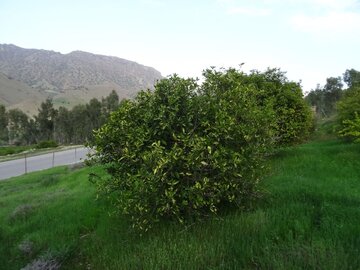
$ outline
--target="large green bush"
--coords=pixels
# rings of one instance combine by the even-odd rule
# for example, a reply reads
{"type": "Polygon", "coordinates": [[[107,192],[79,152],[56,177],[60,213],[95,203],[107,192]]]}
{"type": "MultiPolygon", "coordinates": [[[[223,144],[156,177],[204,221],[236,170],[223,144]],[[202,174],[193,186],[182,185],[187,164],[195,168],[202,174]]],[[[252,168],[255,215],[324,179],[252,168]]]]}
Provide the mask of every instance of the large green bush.
{"type": "Polygon", "coordinates": [[[239,82],[232,82],[229,87],[219,88],[212,82],[217,79],[223,80],[223,74],[208,71],[203,86],[199,87],[193,79],[184,79],[174,76],[157,82],[154,92],[147,91],[139,93],[135,99],[123,101],[118,109],[104,126],[96,132],[94,144],[99,160],[106,165],[111,177],[97,181],[102,191],[116,198],[116,204],[122,212],[131,216],[134,226],[140,229],[146,229],[159,220],[165,218],[183,222],[187,219],[196,219],[218,211],[223,204],[231,203],[242,207],[257,193],[259,180],[263,170],[264,155],[268,153],[272,145],[274,118],[272,107],[267,104],[259,105],[255,93],[257,89],[253,86],[244,86],[239,82]]]}
{"type": "Polygon", "coordinates": [[[344,94],[343,98],[339,101],[337,105],[338,113],[339,135],[348,139],[353,140],[360,143],[360,87],[354,87],[348,89],[344,94]]]}
{"type": "Polygon", "coordinates": [[[240,207],[246,206],[258,193],[258,185],[264,170],[264,159],[271,152],[274,145],[297,142],[306,134],[310,112],[302,99],[301,90],[298,84],[288,82],[282,73],[277,70],[269,70],[265,73],[254,72],[249,75],[234,69],[222,70],[209,69],[204,72],[204,82],[199,86],[195,80],[173,76],[158,82],[153,92],[147,91],[140,92],[134,100],[126,100],[121,103],[119,109],[111,115],[107,123],[95,133],[94,145],[100,163],[105,164],[111,177],[97,180],[100,190],[114,199],[120,211],[131,216],[135,227],[146,230],[153,224],[164,218],[183,222],[200,218],[211,213],[216,213],[225,205],[231,204],[240,207]]]}

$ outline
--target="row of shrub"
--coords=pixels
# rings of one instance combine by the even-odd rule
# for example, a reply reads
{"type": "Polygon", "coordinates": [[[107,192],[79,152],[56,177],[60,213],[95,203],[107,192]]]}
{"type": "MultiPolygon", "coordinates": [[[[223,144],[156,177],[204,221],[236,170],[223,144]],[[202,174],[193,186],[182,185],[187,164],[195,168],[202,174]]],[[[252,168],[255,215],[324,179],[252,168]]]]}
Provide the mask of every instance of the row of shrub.
{"type": "Polygon", "coordinates": [[[30,150],[34,148],[39,149],[50,148],[54,148],[58,147],[58,145],[55,141],[51,140],[47,141],[42,141],[35,145],[17,146],[1,146],[0,149],[0,156],[12,155],[15,154],[30,150]]]}
{"type": "Polygon", "coordinates": [[[360,83],[357,85],[349,88],[345,92],[343,96],[337,105],[339,129],[339,135],[352,141],[360,142],[360,83]]]}
{"type": "Polygon", "coordinates": [[[312,121],[310,109],[304,102],[300,85],[287,79],[284,73],[277,69],[269,69],[265,72],[253,71],[249,74],[232,68],[218,70],[213,68],[203,71],[204,80],[201,84],[195,79],[186,79],[175,75],[159,81],[155,86],[155,91],[141,91],[135,99],[122,101],[118,110],[112,114],[106,124],[97,131],[92,145],[96,150],[96,159],[107,167],[110,177],[92,176],[92,180],[96,181],[100,192],[112,198],[121,212],[129,215],[133,222],[133,226],[141,230],[146,230],[163,218],[185,223],[190,220],[196,220],[213,213],[218,213],[226,204],[244,208],[259,194],[259,183],[264,172],[265,159],[277,147],[301,142],[308,136],[312,121]]]}
{"type": "Polygon", "coordinates": [[[36,143],[36,148],[39,149],[50,148],[54,148],[58,147],[58,143],[53,140],[47,140],[45,141],[40,141],[37,145],[36,143]]]}

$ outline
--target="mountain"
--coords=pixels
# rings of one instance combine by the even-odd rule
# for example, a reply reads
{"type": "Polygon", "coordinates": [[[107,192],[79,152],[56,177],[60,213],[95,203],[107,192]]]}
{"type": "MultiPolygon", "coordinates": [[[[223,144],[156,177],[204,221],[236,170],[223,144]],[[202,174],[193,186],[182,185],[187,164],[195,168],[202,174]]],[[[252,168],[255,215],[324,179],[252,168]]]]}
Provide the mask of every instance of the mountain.
{"type": "Polygon", "coordinates": [[[18,108],[22,109],[26,113],[31,114],[35,113],[43,100],[45,100],[48,95],[39,90],[32,88],[26,84],[13,79],[9,77],[2,73],[0,73],[0,104],[4,105],[10,109],[14,108],[18,108]]]}
{"type": "MultiPolygon", "coordinates": [[[[49,96],[53,98],[55,104],[59,106],[62,105],[70,107],[76,104],[86,102],[94,97],[99,98],[106,96],[113,90],[117,92],[120,98],[129,98],[134,97],[137,92],[143,89],[152,88],[155,82],[162,77],[160,72],[151,67],[144,66],[135,62],[116,57],[99,55],[81,51],[75,51],[68,54],[63,54],[53,51],[33,49],[25,49],[9,44],[0,44],[0,80],[0,102],[8,106],[17,107],[21,108],[21,104],[34,104],[35,100],[40,100],[40,102],[49,96]]],[[[27,108],[28,110],[33,111],[33,109],[27,108]]]]}

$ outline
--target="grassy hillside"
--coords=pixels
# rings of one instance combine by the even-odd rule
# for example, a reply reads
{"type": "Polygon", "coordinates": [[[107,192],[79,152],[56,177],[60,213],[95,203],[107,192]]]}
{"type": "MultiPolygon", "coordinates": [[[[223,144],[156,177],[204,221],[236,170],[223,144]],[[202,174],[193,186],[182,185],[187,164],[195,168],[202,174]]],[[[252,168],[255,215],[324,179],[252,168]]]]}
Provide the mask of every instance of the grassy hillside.
{"type": "Polygon", "coordinates": [[[62,264],[62,269],[352,269],[360,269],[360,224],[360,145],[344,144],[338,141],[325,141],[310,143],[281,151],[271,161],[271,174],[264,182],[264,196],[252,211],[244,212],[231,211],[221,216],[190,226],[185,229],[173,224],[163,224],[144,236],[138,236],[132,231],[124,218],[109,215],[112,209],[105,200],[95,200],[95,188],[86,178],[90,172],[100,172],[101,168],[84,168],[73,171],[63,167],[31,174],[11,180],[0,182],[0,269],[18,269],[35,260],[39,264],[62,264]]]}

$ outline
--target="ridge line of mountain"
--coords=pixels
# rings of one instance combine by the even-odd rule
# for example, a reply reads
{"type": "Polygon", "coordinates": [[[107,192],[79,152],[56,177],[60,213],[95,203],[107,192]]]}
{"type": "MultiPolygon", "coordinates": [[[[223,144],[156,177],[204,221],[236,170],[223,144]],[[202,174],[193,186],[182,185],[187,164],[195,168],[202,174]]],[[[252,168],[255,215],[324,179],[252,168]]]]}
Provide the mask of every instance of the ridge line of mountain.
{"type": "Polygon", "coordinates": [[[135,96],[138,91],[145,89],[152,89],[157,80],[162,78],[161,73],[152,67],[146,66],[133,61],[122,58],[97,54],[76,50],[66,54],[49,50],[35,49],[25,49],[12,44],[0,44],[0,73],[4,74],[0,79],[0,102],[11,107],[18,107],[22,106],[29,111],[33,111],[34,108],[30,109],[27,107],[37,107],[31,105],[50,96],[56,104],[70,107],[77,104],[86,102],[93,98],[100,98],[106,96],[113,90],[117,92],[120,98],[131,98],[135,96]]]}

